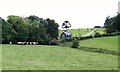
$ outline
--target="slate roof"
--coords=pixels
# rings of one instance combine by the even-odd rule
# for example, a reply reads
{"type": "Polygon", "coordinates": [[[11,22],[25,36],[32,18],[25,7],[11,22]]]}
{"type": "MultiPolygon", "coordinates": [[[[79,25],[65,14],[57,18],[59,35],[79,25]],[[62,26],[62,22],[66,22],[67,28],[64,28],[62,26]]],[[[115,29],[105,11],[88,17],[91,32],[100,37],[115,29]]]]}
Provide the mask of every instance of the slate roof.
{"type": "Polygon", "coordinates": [[[68,35],[72,35],[72,33],[70,32],[64,32],[61,34],[65,33],[64,34],[68,35]]]}

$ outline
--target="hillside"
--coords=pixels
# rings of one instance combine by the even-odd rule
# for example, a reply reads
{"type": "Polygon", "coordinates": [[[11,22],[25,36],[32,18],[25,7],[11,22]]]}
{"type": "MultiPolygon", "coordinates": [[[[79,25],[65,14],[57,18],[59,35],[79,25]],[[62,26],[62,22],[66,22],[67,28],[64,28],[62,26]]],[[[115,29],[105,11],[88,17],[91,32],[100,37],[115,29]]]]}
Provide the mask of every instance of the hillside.
{"type": "Polygon", "coordinates": [[[104,54],[89,52],[84,51],[76,49],[74,49],[66,47],[54,46],[36,45],[3,45],[2,52],[3,50],[2,57],[2,66],[3,70],[117,70],[118,64],[118,57],[114,55],[104,54]]]}
{"type": "MultiPolygon", "coordinates": [[[[85,51],[93,52],[102,53],[108,54],[117,55],[118,49],[118,42],[119,36],[112,36],[110,37],[103,37],[88,39],[84,40],[80,40],[79,43],[79,49],[85,51]]],[[[63,43],[59,46],[66,47],[71,47],[72,43],[73,42],[66,42],[64,43],[63,43]]]]}
{"type": "Polygon", "coordinates": [[[115,36],[111,37],[104,37],[91,39],[83,40],[80,41],[80,46],[84,47],[88,47],[99,48],[105,49],[118,52],[118,36],[115,36]]]}
{"type": "MultiPolygon", "coordinates": [[[[105,32],[105,28],[93,28],[95,29],[89,28],[83,28],[79,29],[71,29],[67,31],[70,32],[71,32],[74,38],[76,36],[81,36],[90,32],[94,30],[95,31],[101,33],[99,34],[104,34],[105,32]]],[[[60,35],[63,31],[64,30],[59,30],[59,37],[60,35]]],[[[94,33],[90,34],[93,35],[94,35],[94,33]]]]}

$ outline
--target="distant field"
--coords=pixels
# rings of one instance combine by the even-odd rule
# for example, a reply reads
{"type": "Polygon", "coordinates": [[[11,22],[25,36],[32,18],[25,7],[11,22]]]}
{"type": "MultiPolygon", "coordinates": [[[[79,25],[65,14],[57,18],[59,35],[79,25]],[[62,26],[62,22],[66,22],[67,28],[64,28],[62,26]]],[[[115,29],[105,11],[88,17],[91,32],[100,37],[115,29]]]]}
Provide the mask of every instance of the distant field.
{"type": "Polygon", "coordinates": [[[3,70],[117,70],[118,68],[118,57],[114,55],[105,54],[90,52],[82,51],[77,49],[73,49],[68,47],[52,46],[40,45],[3,45],[2,50],[2,66],[3,70]]]}
{"type": "MultiPolygon", "coordinates": [[[[112,51],[114,51],[118,52],[118,40],[119,36],[112,36],[110,37],[104,37],[94,38],[90,39],[82,40],[79,41],[80,47],[88,47],[92,48],[105,49],[112,51]]],[[[72,42],[67,42],[62,44],[61,45],[61,46],[66,47],[70,47],[72,44],[72,42]]]]}
{"type": "MultiPolygon", "coordinates": [[[[92,31],[92,28],[82,28],[80,29],[71,29],[67,31],[70,32],[74,35],[72,36],[79,36],[83,35],[92,31]]],[[[104,34],[105,32],[105,28],[95,28],[93,29],[101,34],[104,34]]],[[[63,31],[64,30],[59,30],[59,37],[60,35],[63,31]]],[[[95,33],[91,34],[94,35],[94,34],[95,33]]]]}
{"type": "Polygon", "coordinates": [[[88,47],[99,48],[105,49],[118,52],[118,36],[115,36],[111,37],[104,37],[91,39],[83,40],[80,41],[80,45],[84,47],[88,47]]]}
{"type": "Polygon", "coordinates": [[[105,31],[105,28],[95,28],[95,30],[101,34],[107,33],[105,31]]]}
{"type": "MultiPolygon", "coordinates": [[[[70,32],[71,32],[73,36],[79,36],[80,34],[80,36],[87,33],[91,31],[91,29],[87,30],[87,28],[84,28],[80,29],[71,29],[67,31],[70,32]]],[[[64,30],[59,30],[59,37],[60,35],[63,31],[64,30]]]]}

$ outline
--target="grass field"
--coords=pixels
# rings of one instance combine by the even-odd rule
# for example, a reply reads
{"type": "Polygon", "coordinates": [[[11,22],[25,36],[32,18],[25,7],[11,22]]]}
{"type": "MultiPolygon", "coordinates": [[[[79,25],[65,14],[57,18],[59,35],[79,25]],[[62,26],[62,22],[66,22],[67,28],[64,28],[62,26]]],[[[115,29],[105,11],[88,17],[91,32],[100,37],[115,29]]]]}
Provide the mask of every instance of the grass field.
{"type": "MultiPolygon", "coordinates": [[[[78,36],[79,36],[83,35],[92,31],[92,28],[83,28],[79,29],[71,29],[67,31],[70,32],[71,32],[73,36],[73,37],[78,36]]],[[[104,34],[105,32],[105,28],[94,28],[94,31],[96,31],[100,33],[100,34],[104,34]]],[[[63,31],[64,30],[59,30],[59,37],[60,35],[63,31]]],[[[91,34],[91,35],[95,35],[93,34],[95,33],[91,34]]]]}
{"type": "MultiPolygon", "coordinates": [[[[95,38],[83,40],[80,40],[79,43],[80,47],[88,47],[92,48],[105,49],[112,51],[118,52],[118,40],[119,36],[114,36],[110,37],[105,37],[95,38]]],[[[72,42],[67,42],[62,44],[61,45],[61,46],[66,47],[70,47],[72,44],[72,42]]]]}
{"type": "Polygon", "coordinates": [[[100,48],[109,50],[118,52],[118,36],[114,36],[112,37],[104,37],[91,39],[83,40],[80,41],[80,46],[87,47],[100,48]]]}
{"type": "MultiPolygon", "coordinates": [[[[2,69],[5,70],[117,70],[118,68],[118,56],[116,55],[102,53],[94,52],[85,51],[81,49],[76,49],[70,48],[71,44],[71,42],[62,43],[62,44],[58,46],[39,45],[10,45],[6,44],[2,45],[2,69]]],[[[113,51],[118,52],[118,36],[114,36],[112,37],[103,37],[90,39],[84,40],[80,40],[80,46],[88,48],[90,47],[95,48],[102,49],[106,49],[110,51],[113,51]]],[[[78,34],[82,35],[88,33],[92,31],[91,29],[87,30],[88,29],[79,29],[81,30],[74,29],[68,30],[73,33],[73,36],[78,36],[78,34]]],[[[103,34],[105,29],[101,28],[102,29],[94,29],[98,32],[102,34],[103,34]]],[[[59,34],[63,31],[61,30],[60,30],[59,34]]]]}
{"type": "MultiPolygon", "coordinates": [[[[86,28],[82,29],[71,29],[67,31],[70,32],[71,32],[73,37],[78,36],[80,36],[87,33],[91,31],[91,29],[87,30],[87,28],[85,29],[86,28]]],[[[59,37],[60,35],[63,31],[64,30],[59,30],[59,37]]]]}
{"type": "Polygon", "coordinates": [[[76,49],[74,49],[67,47],[54,46],[38,45],[3,45],[2,50],[2,66],[3,70],[117,70],[118,68],[118,57],[114,55],[105,54],[89,52],[84,51],[76,49]]]}
{"type": "Polygon", "coordinates": [[[107,33],[105,31],[105,28],[95,28],[95,30],[101,34],[107,33]]]}

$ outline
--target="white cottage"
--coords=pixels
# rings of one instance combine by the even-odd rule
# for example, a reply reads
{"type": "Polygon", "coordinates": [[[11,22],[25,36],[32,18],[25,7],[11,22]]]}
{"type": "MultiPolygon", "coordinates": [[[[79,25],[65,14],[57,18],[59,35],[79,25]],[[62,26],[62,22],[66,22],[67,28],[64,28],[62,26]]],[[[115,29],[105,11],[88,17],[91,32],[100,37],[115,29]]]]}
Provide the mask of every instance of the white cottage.
{"type": "Polygon", "coordinates": [[[60,38],[71,38],[72,37],[72,33],[70,32],[62,32],[60,38]]]}

